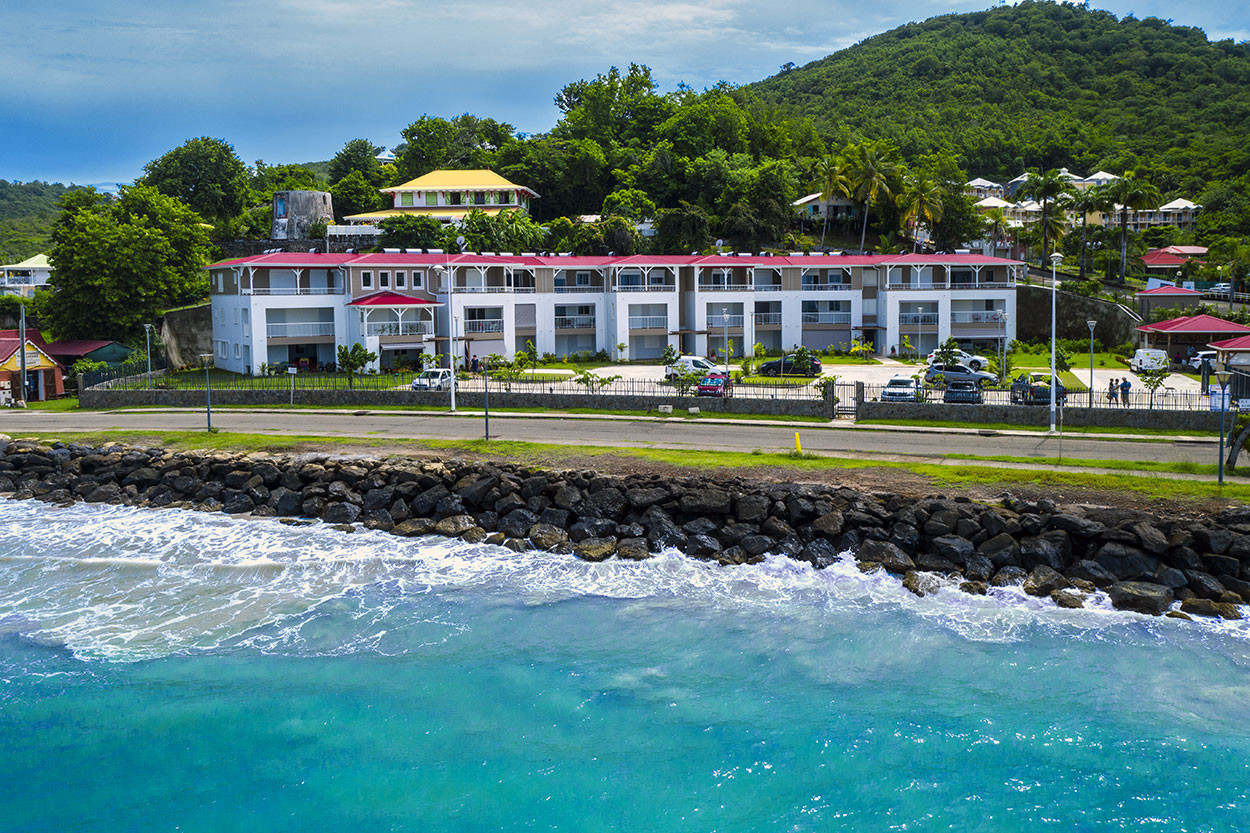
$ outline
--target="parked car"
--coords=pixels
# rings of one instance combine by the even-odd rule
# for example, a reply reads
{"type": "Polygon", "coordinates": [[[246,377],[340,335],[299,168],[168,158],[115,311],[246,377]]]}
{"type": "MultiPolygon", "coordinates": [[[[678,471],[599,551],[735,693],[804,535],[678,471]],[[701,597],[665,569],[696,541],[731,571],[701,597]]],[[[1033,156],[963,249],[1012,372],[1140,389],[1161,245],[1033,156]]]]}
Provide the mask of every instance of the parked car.
{"type": "Polygon", "coordinates": [[[706,375],[700,382],[696,390],[696,395],[723,398],[730,398],[732,394],[733,382],[723,371],[706,375]]]}
{"type": "MultiPolygon", "coordinates": [[[[1012,404],[1035,405],[1049,405],[1051,395],[1049,374],[1033,373],[1021,373],[1013,382],[1010,389],[1010,399],[1012,404]]],[[[1061,405],[1066,404],[1066,388],[1059,382],[1055,390],[1056,404],[1061,405]]]]}
{"type": "Polygon", "coordinates": [[[1216,351],[1197,351],[1194,356],[1189,359],[1188,364],[1195,372],[1200,371],[1204,360],[1208,361],[1212,369],[1216,368],[1217,355],[1216,351]]]}
{"type": "Polygon", "coordinates": [[[452,383],[452,369],[428,369],[423,371],[414,378],[410,386],[411,390],[449,390],[452,383]]]}
{"type": "Polygon", "coordinates": [[[1206,291],[1210,294],[1219,297],[1230,297],[1232,289],[1231,283],[1216,283],[1206,291]]]}
{"type": "MultiPolygon", "coordinates": [[[[981,370],[989,365],[989,361],[983,356],[968,353],[959,349],[950,355],[951,362],[965,365],[975,371],[981,370]]],[[[928,363],[931,365],[937,362],[940,351],[936,350],[928,355],[928,363]]]]}
{"type": "Polygon", "coordinates": [[[928,367],[924,376],[924,382],[932,384],[940,374],[948,386],[951,382],[964,381],[980,384],[996,381],[996,377],[989,372],[973,370],[970,366],[962,364],[933,364],[928,367]]]}
{"type": "Polygon", "coordinates": [[[980,385],[970,381],[956,381],[948,384],[943,396],[943,402],[950,404],[982,404],[984,400],[983,392],[980,385]]]}
{"type": "Polygon", "coordinates": [[[909,376],[897,375],[892,377],[882,390],[880,400],[884,402],[916,402],[923,401],[923,392],[917,380],[909,376]]]}
{"type": "Polygon", "coordinates": [[[707,358],[696,356],[681,356],[672,364],[665,367],[664,377],[668,382],[691,373],[706,374],[715,370],[718,366],[707,358]]]}
{"type": "Polygon", "coordinates": [[[758,368],[758,373],[763,376],[776,377],[783,375],[805,376],[814,377],[821,375],[824,367],[818,358],[812,357],[809,362],[803,363],[799,361],[791,354],[780,359],[776,359],[760,364],[758,368]]]}
{"type": "Polygon", "coordinates": [[[1169,366],[1169,359],[1167,354],[1164,350],[1156,349],[1137,349],[1129,363],[1130,370],[1135,373],[1151,370],[1166,370],[1169,366]]]}

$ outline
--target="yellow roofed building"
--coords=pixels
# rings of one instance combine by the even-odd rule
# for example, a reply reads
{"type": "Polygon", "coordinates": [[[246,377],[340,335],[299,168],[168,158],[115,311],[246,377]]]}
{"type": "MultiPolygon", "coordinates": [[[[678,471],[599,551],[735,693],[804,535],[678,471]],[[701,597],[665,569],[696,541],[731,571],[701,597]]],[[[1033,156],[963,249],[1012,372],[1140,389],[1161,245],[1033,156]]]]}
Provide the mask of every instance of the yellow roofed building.
{"type": "Polygon", "coordinates": [[[39,254],[20,262],[6,265],[0,264],[0,295],[11,294],[31,297],[36,289],[46,287],[53,271],[46,254],[39,254]]]}
{"type": "Polygon", "coordinates": [[[457,222],[471,211],[480,210],[493,215],[505,210],[529,210],[530,200],[540,196],[531,189],[511,182],[491,170],[436,170],[402,184],[379,190],[390,198],[391,206],[382,210],[346,216],[348,222],[358,224],[371,224],[393,216],[410,215],[426,215],[447,223],[457,222]]]}

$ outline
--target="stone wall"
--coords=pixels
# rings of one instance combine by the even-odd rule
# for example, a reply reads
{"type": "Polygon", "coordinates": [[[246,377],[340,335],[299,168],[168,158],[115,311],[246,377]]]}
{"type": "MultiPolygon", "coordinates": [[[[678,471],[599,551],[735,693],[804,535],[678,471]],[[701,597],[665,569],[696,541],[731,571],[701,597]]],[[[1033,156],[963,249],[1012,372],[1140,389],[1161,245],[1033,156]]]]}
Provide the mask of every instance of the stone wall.
{"type": "Polygon", "coordinates": [[[167,360],[171,367],[200,365],[200,354],[213,354],[211,304],[207,304],[167,313],[162,320],[160,336],[165,346],[167,360]]]}
{"type": "MultiPolygon", "coordinates": [[[[1117,304],[1104,300],[1090,298],[1072,293],[1059,291],[1056,298],[1056,332],[1058,338],[1088,341],[1090,335],[1087,321],[1092,319],[1097,321],[1094,337],[1105,345],[1113,346],[1137,339],[1136,327],[1142,323],[1117,304]]],[[[1051,333],[1050,325],[1051,293],[1049,287],[1018,285],[1017,289],[1016,328],[1018,340],[1029,342],[1049,341],[1051,333]]]]}
{"type": "MultiPolygon", "coordinates": [[[[1001,423],[1024,426],[1049,426],[1049,406],[993,405],[969,405],[934,403],[876,402],[866,401],[858,404],[856,414],[857,420],[920,420],[994,424],[1001,423]]],[[[1062,409],[1063,425],[1070,427],[1103,427],[1131,429],[1153,429],[1172,430],[1181,434],[1191,431],[1219,431],[1220,418],[1218,412],[1154,410],[1129,408],[1083,408],[1070,405],[1062,409]]],[[[1230,415],[1227,426],[1231,426],[1234,417],[1230,415]]]]}
{"type": "MultiPolygon", "coordinates": [[[[589,394],[551,394],[540,392],[514,392],[492,391],[489,399],[493,408],[551,409],[590,408],[615,411],[652,411],[661,405],[672,405],[675,414],[697,406],[701,412],[771,415],[797,415],[833,418],[831,403],[827,400],[794,400],[739,397],[723,400],[713,398],[628,396],[603,393],[589,394]]],[[[295,404],[321,406],[353,406],[366,407],[394,405],[448,407],[448,392],[388,390],[312,390],[296,388],[294,395],[295,404]]],[[[112,390],[94,388],[81,392],[80,403],[83,408],[111,408],[156,405],[171,407],[201,407],[205,401],[204,390],[112,390]]],[[[282,406],[291,403],[291,391],[282,389],[264,390],[213,389],[213,404],[282,406]]],[[[482,392],[457,392],[457,407],[480,409],[485,405],[482,392]]]]}
{"type": "Polygon", "coordinates": [[[1021,586],[1024,592],[1063,607],[1083,607],[1092,593],[1104,591],[1117,608],[1156,615],[1242,617],[1242,605],[1250,599],[1250,507],[1231,508],[1210,519],[1159,518],[1128,510],[1056,506],[1053,502],[1006,499],[1000,505],[978,504],[964,498],[916,498],[813,485],[657,475],[613,476],[590,471],[546,471],[505,463],[243,454],[14,441],[0,434],[0,495],[59,504],[85,502],[189,509],[327,525],[326,534],[354,531],[358,525],[404,537],[435,534],[522,551],[534,549],[574,555],[586,561],[643,560],[669,548],[725,567],[762,562],[769,553],[824,569],[851,552],[864,572],[884,571],[901,577],[903,585],[921,597],[953,579],[964,592],[985,595],[991,586],[1021,586]]]}

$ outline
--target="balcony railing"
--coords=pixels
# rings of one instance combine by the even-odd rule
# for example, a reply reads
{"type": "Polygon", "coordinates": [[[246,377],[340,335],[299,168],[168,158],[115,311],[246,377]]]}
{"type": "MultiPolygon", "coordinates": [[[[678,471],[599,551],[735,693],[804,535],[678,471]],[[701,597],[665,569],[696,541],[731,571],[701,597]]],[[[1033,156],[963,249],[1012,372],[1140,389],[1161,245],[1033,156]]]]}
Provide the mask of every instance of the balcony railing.
{"type": "Polygon", "coordinates": [[[757,283],[752,286],[753,290],[758,292],[781,291],[783,288],[780,283],[757,283]]]}
{"type": "Polygon", "coordinates": [[[745,283],[699,283],[697,287],[699,291],[709,292],[728,291],[753,291],[755,287],[751,284],[745,283]]]}
{"type": "Polygon", "coordinates": [[[938,325],[939,313],[899,313],[899,325],[938,325]]]}
{"type": "Polygon", "coordinates": [[[410,321],[408,322],[375,322],[367,323],[365,327],[365,335],[370,336],[393,336],[426,335],[432,333],[432,323],[427,321],[410,321]]]}
{"type": "MultiPolygon", "coordinates": [[[[531,294],[536,292],[536,288],[532,286],[475,285],[461,286],[457,285],[454,290],[455,293],[480,294],[531,294]]],[[[448,294],[444,284],[440,289],[440,294],[448,294]]]]}
{"type": "Polygon", "coordinates": [[[823,312],[802,312],[802,323],[807,324],[849,324],[851,321],[851,312],[846,312],[821,311],[823,312]]]}
{"type": "Polygon", "coordinates": [[[554,325],[556,330],[578,329],[593,329],[596,325],[596,318],[592,315],[575,315],[571,316],[556,316],[554,320],[554,325]]]}
{"type": "Polygon", "coordinates": [[[667,320],[667,316],[629,316],[629,325],[630,329],[667,329],[668,324],[667,320]]]}
{"type": "Polygon", "coordinates": [[[603,292],[605,287],[600,284],[577,284],[575,285],[556,285],[553,289],[557,293],[603,292]]]}
{"type": "Polygon", "coordinates": [[[344,294],[344,288],[340,286],[329,286],[327,287],[256,287],[244,288],[240,290],[240,295],[273,296],[320,295],[333,295],[344,294]]]}
{"type": "Polygon", "coordinates": [[[266,338],[297,338],[327,336],[334,336],[334,321],[322,322],[270,323],[266,325],[266,338]]]}
{"type": "Polygon", "coordinates": [[[756,312],[754,315],[754,323],[757,325],[781,325],[781,312],[756,312]]]}
{"type": "Polygon", "coordinates": [[[1003,313],[999,311],[952,311],[950,315],[951,322],[959,324],[991,324],[999,327],[1003,321],[1003,313]]]}
{"type": "Polygon", "coordinates": [[[854,286],[850,283],[802,283],[802,291],[851,291],[854,286]]]}
{"type": "Polygon", "coordinates": [[[490,319],[475,319],[463,321],[465,333],[501,333],[504,331],[503,320],[498,318],[490,319]]]}
{"type": "Polygon", "coordinates": [[[924,282],[892,282],[886,285],[886,289],[893,291],[916,290],[946,289],[947,285],[945,280],[933,280],[924,282]]]}
{"type": "Polygon", "coordinates": [[[646,284],[619,284],[616,291],[623,292],[664,292],[675,291],[675,284],[671,282],[653,282],[646,284]]]}
{"type": "Polygon", "coordinates": [[[707,327],[742,327],[744,322],[744,316],[740,314],[738,315],[709,315],[707,318],[707,327]]]}

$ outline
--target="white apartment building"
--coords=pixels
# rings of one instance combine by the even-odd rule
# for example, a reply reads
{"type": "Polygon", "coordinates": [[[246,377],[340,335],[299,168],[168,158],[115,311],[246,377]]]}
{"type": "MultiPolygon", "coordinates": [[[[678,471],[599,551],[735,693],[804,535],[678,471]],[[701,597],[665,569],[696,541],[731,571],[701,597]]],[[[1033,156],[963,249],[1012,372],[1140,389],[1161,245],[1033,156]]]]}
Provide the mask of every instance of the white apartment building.
{"type": "Polygon", "coordinates": [[[47,288],[53,270],[46,254],[37,254],[20,262],[0,266],[0,295],[8,294],[33,297],[35,290],[47,288]]]}
{"type": "Polygon", "coordinates": [[[880,354],[903,349],[903,339],[925,353],[953,335],[964,346],[990,348],[1015,338],[1015,286],[1025,267],[1017,261],[979,255],[789,255],[745,254],[607,257],[544,255],[402,253],[348,254],[264,254],[209,266],[216,366],[242,373],[258,373],[262,363],[321,370],[334,363],[337,346],[359,342],[378,355],[376,367],[395,367],[419,352],[447,355],[450,344],[463,359],[495,353],[510,359],[531,343],[541,355],[604,351],[614,358],[658,359],[668,347],[692,354],[721,354],[728,339],[737,355],[759,343],[769,350],[848,348],[855,339],[873,344],[880,354]]]}

